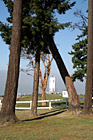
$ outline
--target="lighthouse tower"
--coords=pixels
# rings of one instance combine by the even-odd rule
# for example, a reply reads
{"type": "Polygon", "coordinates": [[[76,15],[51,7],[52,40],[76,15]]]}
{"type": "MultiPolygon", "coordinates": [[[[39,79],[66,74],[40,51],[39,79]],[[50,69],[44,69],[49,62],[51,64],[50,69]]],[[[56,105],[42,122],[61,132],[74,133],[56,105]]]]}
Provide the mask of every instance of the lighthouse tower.
{"type": "Polygon", "coordinates": [[[50,93],[55,93],[55,77],[53,75],[51,78],[50,76],[49,83],[49,93],[52,94],[50,93]]]}

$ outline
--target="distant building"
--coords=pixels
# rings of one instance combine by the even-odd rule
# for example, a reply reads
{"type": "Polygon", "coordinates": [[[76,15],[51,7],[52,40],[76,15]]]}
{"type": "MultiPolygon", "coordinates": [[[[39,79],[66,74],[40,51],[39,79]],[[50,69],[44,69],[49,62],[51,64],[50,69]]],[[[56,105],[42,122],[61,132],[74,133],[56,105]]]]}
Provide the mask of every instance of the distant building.
{"type": "Polygon", "coordinates": [[[62,97],[68,98],[68,92],[65,90],[63,90],[62,93],[62,97]]]}
{"type": "Polygon", "coordinates": [[[50,76],[49,83],[49,93],[51,94],[55,93],[55,77],[53,75],[51,78],[50,76]]]}

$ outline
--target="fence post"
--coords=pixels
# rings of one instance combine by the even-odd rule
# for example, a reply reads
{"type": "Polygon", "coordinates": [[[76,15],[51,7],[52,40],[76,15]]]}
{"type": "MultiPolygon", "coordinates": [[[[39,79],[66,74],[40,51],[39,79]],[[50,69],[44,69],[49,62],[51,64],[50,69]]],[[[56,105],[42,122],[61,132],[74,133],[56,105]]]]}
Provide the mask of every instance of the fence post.
{"type": "Polygon", "coordinates": [[[51,110],[51,100],[49,100],[49,110],[51,110]]]}
{"type": "Polygon", "coordinates": [[[2,107],[2,103],[0,99],[0,111],[2,107]]]}

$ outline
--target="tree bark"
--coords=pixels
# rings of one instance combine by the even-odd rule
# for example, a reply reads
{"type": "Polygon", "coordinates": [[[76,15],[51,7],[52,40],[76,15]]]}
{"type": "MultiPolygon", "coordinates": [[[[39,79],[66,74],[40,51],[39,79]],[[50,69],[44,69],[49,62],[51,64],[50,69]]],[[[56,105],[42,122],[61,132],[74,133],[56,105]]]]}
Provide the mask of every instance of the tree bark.
{"type": "MultiPolygon", "coordinates": [[[[42,101],[45,100],[46,100],[45,90],[43,88],[42,90],[42,101]]],[[[47,106],[47,102],[42,102],[42,107],[46,107],[47,106]]]]}
{"type": "Polygon", "coordinates": [[[69,106],[69,110],[73,110],[80,109],[80,105],[77,93],[75,89],[74,85],[70,76],[66,68],[61,56],[60,55],[56,46],[52,37],[50,35],[48,42],[49,40],[50,45],[49,43],[49,47],[53,55],[53,57],[55,60],[58,67],[60,73],[65,85],[68,92],[69,106]]]}
{"type": "Polygon", "coordinates": [[[40,62],[40,54],[37,50],[35,57],[35,64],[34,75],[34,79],[33,92],[32,99],[32,103],[31,116],[34,116],[32,117],[37,116],[37,106],[38,96],[38,92],[39,80],[39,76],[40,62]]]}
{"type": "MultiPolygon", "coordinates": [[[[42,56],[40,57],[42,62],[45,69],[45,71],[44,71],[44,78],[42,78],[42,74],[40,69],[40,74],[39,77],[40,77],[40,80],[41,82],[40,82],[41,84],[40,84],[41,86],[40,86],[42,90],[42,100],[46,100],[46,94],[45,94],[45,91],[47,86],[48,78],[49,78],[50,70],[51,69],[51,64],[53,59],[53,56],[51,56],[51,59],[48,54],[46,54],[46,59],[47,61],[46,61],[46,65],[43,59],[42,59],[42,56]],[[43,80],[43,79],[45,79],[43,80]]],[[[42,106],[45,107],[47,106],[47,102],[42,102],[42,106]]],[[[51,53],[51,52],[50,52],[51,53]]],[[[51,55],[52,55],[52,54],[51,55]]]]}
{"type": "Polygon", "coordinates": [[[18,1],[20,0],[16,0],[14,1],[13,18],[13,25],[12,30],[11,45],[10,50],[9,61],[7,77],[6,85],[5,90],[4,96],[3,103],[0,115],[0,121],[3,122],[13,122],[11,121],[16,122],[17,120],[17,119],[15,115],[15,108],[17,92],[18,82],[19,72],[20,56],[21,47],[20,43],[21,37],[21,27],[22,11],[22,0],[18,1]]]}
{"type": "MultiPolygon", "coordinates": [[[[40,83],[40,87],[42,91],[42,100],[46,100],[45,91],[47,83],[48,82],[44,80],[46,80],[45,77],[43,82],[41,70],[39,71],[40,83]],[[46,85],[45,86],[45,84],[46,84],[46,85]],[[44,89],[44,87],[45,87],[45,88],[44,89]]],[[[42,102],[42,106],[46,106],[46,102],[42,102]]],[[[46,70],[45,68],[45,72],[46,74],[46,70]]]]}
{"type": "Polygon", "coordinates": [[[88,9],[89,9],[88,14],[88,45],[87,60],[87,74],[86,83],[85,94],[84,107],[84,111],[83,109],[84,114],[91,114],[92,112],[92,104],[93,90],[93,0],[89,0],[88,9]]]}

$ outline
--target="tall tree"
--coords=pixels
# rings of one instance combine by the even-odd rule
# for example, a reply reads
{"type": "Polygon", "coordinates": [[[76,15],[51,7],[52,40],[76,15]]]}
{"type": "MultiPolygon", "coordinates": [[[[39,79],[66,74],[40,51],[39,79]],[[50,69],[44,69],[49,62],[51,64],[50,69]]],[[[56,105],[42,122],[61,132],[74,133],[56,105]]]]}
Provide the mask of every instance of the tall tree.
{"type": "Polygon", "coordinates": [[[73,50],[68,54],[72,55],[72,59],[73,67],[75,70],[72,76],[72,80],[75,81],[77,79],[83,82],[84,78],[86,78],[87,64],[87,55],[88,39],[88,18],[85,16],[84,15],[81,11],[76,11],[75,13],[75,17],[76,16],[81,19],[80,20],[77,24],[76,22],[72,27],[74,28],[72,29],[76,28],[80,30],[81,32],[81,33],[79,36],[78,34],[76,39],[77,41],[72,47],[73,50]]]}
{"type": "MultiPolygon", "coordinates": [[[[52,42],[51,43],[52,45],[53,41],[54,40],[52,40],[56,32],[57,32],[61,29],[64,29],[70,25],[70,23],[68,23],[60,24],[57,19],[56,17],[55,19],[56,12],[58,12],[58,14],[64,14],[70,9],[74,6],[75,2],[71,3],[70,4],[70,0],[64,0],[53,1],[43,0],[35,1],[37,0],[32,0],[31,3],[29,1],[25,3],[25,5],[23,9],[23,23],[22,30],[23,28],[22,37],[22,46],[26,48],[30,53],[33,47],[34,52],[36,51],[35,46],[39,45],[40,46],[39,48],[41,52],[47,50],[48,50],[49,41],[46,40],[49,38],[49,35],[52,42]]],[[[8,41],[9,37],[7,39],[7,32],[11,35],[10,29],[12,29],[8,27],[10,26],[3,25],[2,22],[0,26],[2,26],[4,30],[0,30],[2,31],[2,36],[6,42],[8,41]]],[[[73,91],[76,89],[71,86],[70,87],[72,88],[67,88],[73,91]]],[[[8,18],[8,20],[11,24],[11,18],[8,18]]],[[[79,105],[76,101],[75,109],[77,105],[78,107],[79,105]]],[[[59,55],[58,51],[56,56],[57,56],[59,55]]],[[[8,11],[11,11],[11,7],[9,7],[10,10],[8,11]]],[[[73,101],[71,98],[71,102],[73,102],[74,98],[73,101]]],[[[61,67],[61,72],[63,68],[61,67]]],[[[57,61],[57,57],[56,57],[56,61],[57,61]]],[[[66,68],[66,67],[64,68],[65,70],[66,68]]],[[[78,97],[77,95],[76,97],[78,97]]],[[[53,48],[52,49],[53,51],[53,48]]],[[[71,82],[72,84],[72,81],[71,82]]]]}
{"type": "Polygon", "coordinates": [[[88,45],[87,60],[87,75],[86,82],[85,95],[84,108],[83,112],[86,114],[88,114],[92,113],[92,104],[93,90],[93,0],[89,0],[88,7],[88,45]]]}
{"type": "MultiPolygon", "coordinates": [[[[43,52],[40,56],[40,59],[43,65],[44,69],[44,72],[40,67],[39,73],[40,83],[39,87],[41,88],[42,94],[41,92],[42,96],[42,100],[46,100],[45,89],[46,91],[49,76],[50,74],[51,69],[51,65],[53,58],[52,53],[51,55],[51,51],[50,54],[43,54],[43,52]]],[[[27,69],[26,70],[22,68],[20,70],[30,76],[33,76],[34,74],[35,64],[34,55],[29,54],[31,55],[25,54],[23,52],[23,56],[30,60],[29,64],[27,65],[27,69]],[[30,71],[33,71],[33,74],[30,73],[30,71]]],[[[46,106],[46,102],[42,102],[42,106],[46,106]]]]}
{"type": "Polygon", "coordinates": [[[50,35],[49,38],[49,42],[50,42],[49,46],[51,51],[53,55],[53,57],[55,60],[58,67],[60,73],[65,85],[66,85],[66,88],[68,92],[69,104],[69,110],[71,110],[80,109],[80,105],[77,93],[74,86],[71,78],[66,68],[61,56],[60,55],[59,51],[58,50],[52,37],[50,35]]]}
{"type": "Polygon", "coordinates": [[[17,121],[17,119],[15,115],[15,109],[16,99],[18,83],[19,71],[20,57],[21,47],[20,43],[21,37],[21,27],[22,11],[22,0],[18,1],[20,0],[14,0],[13,18],[13,25],[12,30],[11,43],[9,59],[8,71],[7,75],[7,79],[6,83],[5,92],[4,96],[3,103],[0,115],[0,121],[3,122],[8,122],[6,121],[12,122],[13,120],[13,122],[17,121]]]}
{"type": "Polygon", "coordinates": [[[33,90],[32,99],[32,105],[31,112],[31,116],[37,116],[37,106],[38,96],[38,92],[39,80],[39,76],[40,62],[40,52],[38,51],[36,51],[35,58],[35,63],[34,76],[33,90]]]}
{"type": "Polygon", "coordinates": [[[34,7],[36,12],[37,17],[39,17],[39,21],[37,22],[41,23],[41,31],[43,38],[45,41],[48,47],[49,44],[49,46],[54,58],[55,59],[60,72],[65,84],[66,84],[66,87],[69,94],[69,109],[71,110],[73,109],[80,108],[80,106],[77,93],[76,92],[76,91],[71,78],[69,75],[67,70],[59,53],[54,42],[53,37],[57,31],[61,30],[59,29],[64,29],[65,26],[66,28],[69,24],[70,23],[64,24],[59,24],[59,22],[54,17],[55,11],[56,9],[59,14],[65,14],[65,12],[71,8],[75,3],[70,4],[69,1],[57,1],[57,3],[49,1],[35,1],[33,9],[34,7]],[[64,73],[63,71],[64,68],[64,73]]]}
{"type": "MultiPolygon", "coordinates": [[[[45,60],[44,61],[43,56],[41,56],[41,60],[43,64],[45,70],[44,71],[44,78],[42,78],[42,74],[40,70],[40,84],[41,82],[40,86],[41,84],[42,94],[42,100],[46,100],[45,90],[46,90],[48,79],[50,74],[52,59],[53,61],[53,57],[52,53],[50,58],[49,54],[45,54],[44,58],[45,56],[45,60]]],[[[46,102],[42,102],[42,106],[46,106],[47,105],[46,102]]],[[[51,52],[50,51],[50,53],[51,53],[51,52]]]]}
{"type": "MultiPolygon", "coordinates": [[[[32,5],[33,6],[32,10],[33,9],[35,16],[34,18],[36,19],[34,24],[34,28],[36,33],[33,34],[37,34],[36,35],[34,39],[36,41],[32,43],[37,43],[39,39],[40,44],[42,44],[42,48],[44,48],[48,46],[49,45],[46,41],[50,36],[53,37],[55,33],[56,32],[60,30],[58,29],[65,29],[63,28],[69,25],[69,23],[65,24],[59,24],[57,20],[57,19],[54,18],[54,14],[55,12],[53,11],[57,10],[59,14],[65,14],[65,12],[71,8],[74,4],[75,3],[71,3],[70,5],[69,1],[57,1],[57,3],[49,1],[45,1],[39,0],[41,1],[34,1],[32,5]],[[43,45],[44,43],[48,45],[43,45]],[[37,37],[39,34],[39,38],[37,37]]],[[[80,106],[78,99],[78,97],[75,89],[73,83],[72,85],[72,81],[71,78],[68,78],[66,77],[67,80],[65,81],[68,81],[66,84],[67,89],[70,94],[69,95],[71,94],[72,95],[68,97],[72,97],[71,99],[69,98],[69,104],[70,102],[69,107],[70,109],[75,108],[79,108],[80,106]],[[69,86],[69,80],[70,82],[70,88],[69,86]]],[[[54,49],[53,47],[52,49],[54,49]]],[[[40,50],[42,50],[41,48],[40,50]]],[[[59,55],[58,53],[57,55],[59,55]]],[[[52,50],[51,51],[52,53],[52,50]]]]}

